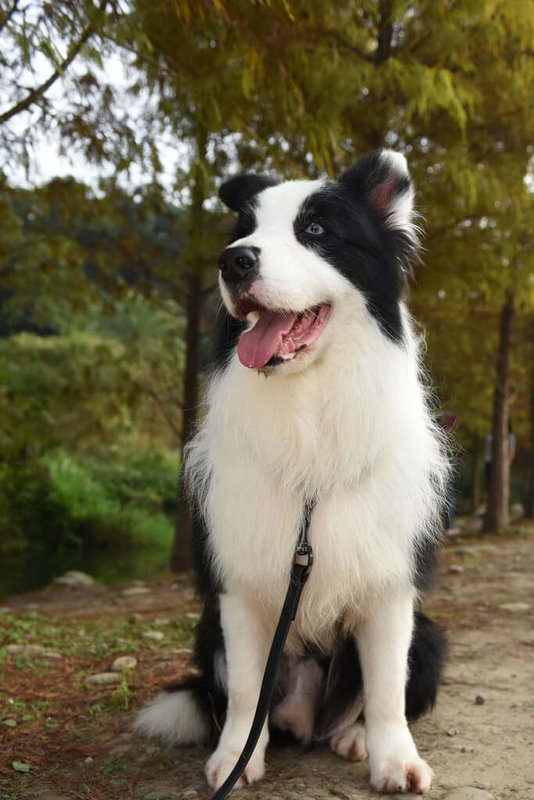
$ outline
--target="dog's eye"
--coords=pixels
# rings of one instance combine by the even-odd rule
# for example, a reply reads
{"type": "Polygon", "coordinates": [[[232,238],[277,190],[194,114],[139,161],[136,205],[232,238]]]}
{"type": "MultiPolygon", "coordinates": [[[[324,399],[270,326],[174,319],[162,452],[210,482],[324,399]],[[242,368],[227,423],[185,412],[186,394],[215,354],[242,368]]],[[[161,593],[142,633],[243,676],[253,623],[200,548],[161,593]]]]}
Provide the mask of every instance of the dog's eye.
{"type": "Polygon", "coordinates": [[[312,222],[306,227],[305,232],[311,235],[316,236],[326,233],[324,229],[318,222],[312,222]]]}

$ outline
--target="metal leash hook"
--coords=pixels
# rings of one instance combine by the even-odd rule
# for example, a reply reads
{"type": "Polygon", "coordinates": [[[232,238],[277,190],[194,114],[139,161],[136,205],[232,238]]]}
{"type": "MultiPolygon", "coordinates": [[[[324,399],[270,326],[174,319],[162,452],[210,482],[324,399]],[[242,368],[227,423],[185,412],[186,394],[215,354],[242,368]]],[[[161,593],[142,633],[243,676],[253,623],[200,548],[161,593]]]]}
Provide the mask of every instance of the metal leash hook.
{"type": "Polygon", "coordinates": [[[297,546],[292,566],[289,585],[266,664],[256,710],[248,738],[233,770],[221,786],[209,800],[224,800],[244,771],[255,749],[268,713],[278,667],[292,621],[295,619],[301,594],[313,566],[313,550],[307,539],[314,504],[306,503],[297,546]]]}

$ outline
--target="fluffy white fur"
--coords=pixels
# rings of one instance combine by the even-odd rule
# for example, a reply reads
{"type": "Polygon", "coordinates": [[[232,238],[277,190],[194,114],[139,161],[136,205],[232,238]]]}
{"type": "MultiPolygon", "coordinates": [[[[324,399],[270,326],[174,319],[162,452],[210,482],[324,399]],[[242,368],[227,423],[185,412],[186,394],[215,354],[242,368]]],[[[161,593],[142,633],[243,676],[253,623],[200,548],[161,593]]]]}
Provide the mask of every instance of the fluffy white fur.
{"type": "Polygon", "coordinates": [[[134,726],[135,731],[148,737],[158,738],[169,744],[179,742],[183,744],[198,744],[203,743],[208,735],[208,731],[204,717],[200,714],[190,691],[183,691],[179,693],[162,693],[149,705],[139,713],[134,726]]]}

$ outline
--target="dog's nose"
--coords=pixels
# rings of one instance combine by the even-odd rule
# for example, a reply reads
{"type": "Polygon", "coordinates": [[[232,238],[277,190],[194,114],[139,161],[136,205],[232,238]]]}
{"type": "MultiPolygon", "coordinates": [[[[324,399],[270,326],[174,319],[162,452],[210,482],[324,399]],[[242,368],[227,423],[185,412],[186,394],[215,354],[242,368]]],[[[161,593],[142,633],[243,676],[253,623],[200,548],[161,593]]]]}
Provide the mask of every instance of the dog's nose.
{"type": "Polygon", "coordinates": [[[259,270],[259,249],[255,247],[250,247],[238,246],[226,248],[219,257],[218,262],[219,268],[226,283],[237,283],[247,280],[253,280],[256,276],[259,270]]]}

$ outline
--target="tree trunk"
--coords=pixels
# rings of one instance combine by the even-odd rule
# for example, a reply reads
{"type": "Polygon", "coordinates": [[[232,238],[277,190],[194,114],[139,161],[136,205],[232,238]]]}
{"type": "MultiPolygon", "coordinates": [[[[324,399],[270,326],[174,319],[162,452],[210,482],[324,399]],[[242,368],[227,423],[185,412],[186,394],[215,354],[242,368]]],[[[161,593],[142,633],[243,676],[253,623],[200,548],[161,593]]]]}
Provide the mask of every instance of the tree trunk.
{"type": "Polygon", "coordinates": [[[186,339],[181,447],[181,461],[179,481],[175,533],[171,555],[170,565],[172,570],[179,572],[190,568],[192,564],[191,546],[193,515],[183,481],[183,460],[184,448],[194,433],[197,419],[199,368],[199,347],[202,310],[202,276],[204,261],[201,244],[204,236],[205,218],[203,205],[207,192],[206,180],[207,168],[206,160],[207,136],[203,129],[199,129],[196,139],[197,157],[192,188],[192,200],[190,213],[189,240],[193,244],[192,252],[196,254],[186,277],[186,339]]]}
{"type": "Polygon", "coordinates": [[[471,452],[471,490],[470,509],[471,513],[475,513],[480,506],[481,496],[481,440],[479,434],[474,434],[471,452]]]}
{"type": "Polygon", "coordinates": [[[510,470],[508,449],[509,437],[509,420],[510,362],[512,343],[512,330],[515,311],[515,299],[512,292],[508,292],[501,312],[499,346],[498,353],[496,383],[494,395],[493,421],[492,430],[493,437],[492,446],[492,454],[487,508],[482,531],[500,531],[507,527],[509,520],[509,496],[510,470]]]}
{"type": "MultiPolygon", "coordinates": [[[[185,365],[183,399],[181,464],[183,464],[184,447],[193,435],[196,425],[198,401],[198,347],[200,336],[200,330],[202,298],[202,280],[199,274],[192,272],[187,277],[185,352],[185,365]]],[[[175,533],[171,556],[171,570],[179,572],[191,567],[191,547],[192,515],[189,501],[185,489],[181,467],[180,469],[175,533]]]]}
{"type": "Polygon", "coordinates": [[[526,517],[534,519],[534,367],[532,365],[530,379],[530,432],[529,455],[529,469],[528,482],[525,499],[525,507],[524,512],[526,517]]]}

